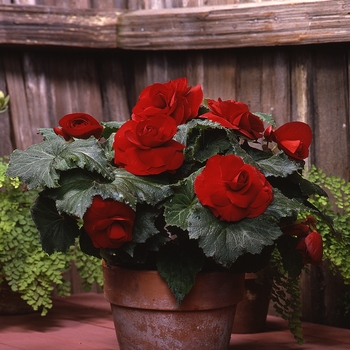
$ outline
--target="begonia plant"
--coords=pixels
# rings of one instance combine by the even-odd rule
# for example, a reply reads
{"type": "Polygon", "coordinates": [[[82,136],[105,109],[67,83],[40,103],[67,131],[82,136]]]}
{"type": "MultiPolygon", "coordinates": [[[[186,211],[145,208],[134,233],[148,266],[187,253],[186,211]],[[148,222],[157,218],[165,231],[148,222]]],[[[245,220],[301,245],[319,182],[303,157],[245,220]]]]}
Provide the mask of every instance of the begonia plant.
{"type": "Polygon", "coordinates": [[[102,257],[109,264],[146,269],[157,269],[173,292],[179,304],[192,287],[197,273],[206,270],[225,270],[235,272],[250,272],[259,270],[268,263],[274,249],[279,249],[285,267],[295,275],[299,275],[304,263],[322,260],[322,241],[314,225],[300,226],[302,234],[294,231],[296,225],[303,225],[300,216],[305,211],[317,216],[318,212],[307,200],[314,193],[325,195],[323,190],[303,177],[302,172],[312,139],[312,132],[307,124],[295,120],[277,128],[271,115],[251,112],[244,102],[205,99],[201,86],[190,87],[186,78],[180,78],[164,83],[155,83],[145,88],[140,94],[130,116],[125,116],[126,122],[98,122],[87,113],[75,113],[64,116],[55,128],[39,129],[44,141],[25,150],[15,150],[11,156],[8,176],[20,178],[27,186],[41,191],[32,208],[32,216],[40,233],[43,249],[50,254],[56,251],[67,251],[78,236],[82,248],[86,253],[102,257]]]}

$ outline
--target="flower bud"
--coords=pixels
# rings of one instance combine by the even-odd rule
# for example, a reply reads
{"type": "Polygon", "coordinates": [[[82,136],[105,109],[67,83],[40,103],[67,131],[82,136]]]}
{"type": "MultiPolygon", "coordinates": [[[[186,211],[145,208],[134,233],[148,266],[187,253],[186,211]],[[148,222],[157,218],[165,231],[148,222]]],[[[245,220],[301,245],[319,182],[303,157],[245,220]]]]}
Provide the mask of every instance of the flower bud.
{"type": "Polygon", "coordinates": [[[8,107],[7,104],[8,106],[9,99],[9,95],[5,96],[5,94],[0,89],[0,113],[2,113],[6,111],[8,107]]]}

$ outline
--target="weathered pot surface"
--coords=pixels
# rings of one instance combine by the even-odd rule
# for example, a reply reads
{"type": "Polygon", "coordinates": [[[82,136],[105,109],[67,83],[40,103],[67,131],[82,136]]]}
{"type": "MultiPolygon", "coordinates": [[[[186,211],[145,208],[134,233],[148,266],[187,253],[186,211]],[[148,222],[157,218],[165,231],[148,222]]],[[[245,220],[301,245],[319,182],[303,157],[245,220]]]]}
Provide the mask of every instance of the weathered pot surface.
{"type": "Polygon", "coordinates": [[[104,291],[105,297],[111,304],[118,342],[121,350],[208,350],[228,350],[236,305],[243,298],[244,274],[236,275],[221,272],[213,273],[200,273],[197,277],[195,285],[190,292],[184,299],[179,310],[174,296],[165,282],[156,271],[131,270],[103,265],[105,284],[104,291]]]}

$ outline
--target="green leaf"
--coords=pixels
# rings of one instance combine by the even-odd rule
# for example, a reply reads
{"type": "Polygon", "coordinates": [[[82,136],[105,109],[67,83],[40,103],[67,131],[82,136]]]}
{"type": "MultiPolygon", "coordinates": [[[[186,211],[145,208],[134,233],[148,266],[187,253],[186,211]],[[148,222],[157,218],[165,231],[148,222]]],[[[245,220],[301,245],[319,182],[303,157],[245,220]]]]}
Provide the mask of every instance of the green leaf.
{"type": "Polygon", "coordinates": [[[199,245],[203,250],[207,257],[213,257],[217,263],[221,264],[226,267],[230,267],[240,256],[246,253],[259,254],[265,246],[273,245],[274,242],[282,233],[275,221],[268,215],[263,214],[258,217],[250,219],[246,219],[236,222],[225,222],[217,220],[208,209],[198,204],[195,211],[190,215],[188,229],[190,238],[199,240],[199,245]]]}
{"type": "Polygon", "coordinates": [[[194,119],[187,123],[180,125],[174,139],[182,144],[186,145],[185,154],[185,161],[190,163],[196,161],[203,162],[215,154],[226,152],[230,147],[230,140],[225,136],[228,131],[219,124],[206,119],[194,119]]]}
{"type": "Polygon", "coordinates": [[[65,142],[59,139],[57,139],[53,141],[47,140],[40,144],[37,144],[30,147],[25,151],[20,150],[16,150],[11,154],[9,166],[7,170],[6,175],[10,177],[18,177],[22,182],[26,183],[29,189],[48,186],[50,188],[58,187],[59,173],[55,167],[55,154],[59,154],[65,147],[65,142]]]}
{"type": "Polygon", "coordinates": [[[259,117],[262,121],[267,123],[274,127],[276,127],[276,123],[272,116],[272,114],[268,114],[259,112],[255,112],[251,114],[253,114],[259,117]]]}
{"type": "Polygon", "coordinates": [[[282,218],[287,217],[291,217],[296,216],[296,214],[303,211],[304,212],[310,210],[309,208],[297,200],[289,198],[282,194],[277,188],[273,188],[273,193],[274,197],[273,201],[267,208],[264,215],[268,215],[274,217],[277,221],[282,218]]]}
{"type": "Polygon", "coordinates": [[[295,174],[294,177],[298,182],[300,185],[301,190],[303,194],[309,197],[310,196],[316,194],[320,196],[327,197],[329,197],[327,193],[322,187],[315,183],[311,182],[304,178],[299,174],[295,174]]]}
{"type": "Polygon", "coordinates": [[[57,136],[57,138],[49,137],[39,144],[36,144],[30,147],[25,151],[19,150],[15,150],[10,157],[10,163],[6,174],[11,177],[18,177],[22,182],[26,183],[29,189],[44,187],[51,188],[59,187],[60,172],[74,168],[84,168],[90,171],[96,171],[106,178],[110,178],[111,174],[107,160],[103,152],[96,139],[92,137],[86,140],[78,139],[68,144],[62,137],[57,136]]]}
{"type": "Polygon", "coordinates": [[[40,234],[43,250],[49,254],[56,252],[54,251],[66,252],[70,246],[74,245],[75,239],[80,233],[76,220],[68,215],[60,215],[57,210],[54,201],[41,195],[39,195],[31,209],[32,218],[40,234]]]}
{"type": "Polygon", "coordinates": [[[101,136],[107,139],[121,127],[125,122],[111,121],[107,122],[102,122],[101,124],[104,128],[103,132],[101,136]]]}
{"type": "Polygon", "coordinates": [[[198,172],[194,173],[188,178],[181,181],[175,189],[176,193],[169,200],[164,203],[164,217],[167,225],[174,226],[178,227],[186,231],[188,224],[188,218],[191,213],[192,207],[196,202],[193,187],[193,179],[197,176],[198,172]]]}
{"type": "Polygon", "coordinates": [[[175,296],[178,306],[179,306],[186,294],[190,291],[194,284],[196,275],[201,269],[204,262],[204,256],[196,241],[186,241],[179,244],[172,242],[161,248],[158,255],[157,264],[157,269],[162,278],[164,279],[175,296]]]}
{"type": "Polygon", "coordinates": [[[260,170],[265,176],[284,177],[293,173],[297,171],[301,167],[296,163],[289,160],[288,156],[285,153],[281,152],[262,160],[257,161],[258,167],[259,165],[260,170]]]}
{"type": "Polygon", "coordinates": [[[84,229],[82,228],[80,232],[79,243],[80,248],[82,252],[90,256],[101,258],[100,251],[100,249],[95,247],[92,242],[92,241],[84,229]]]}
{"type": "Polygon", "coordinates": [[[125,193],[129,193],[135,197],[139,203],[146,203],[154,206],[171,195],[173,193],[171,188],[169,184],[159,176],[160,177],[146,176],[137,176],[132,174],[121,168],[114,169],[115,180],[111,183],[116,187],[118,192],[125,193]]]}
{"type": "Polygon", "coordinates": [[[144,243],[151,237],[160,232],[155,225],[156,218],[158,213],[151,211],[148,211],[144,206],[142,210],[138,210],[135,221],[133,231],[133,243],[144,243]]]}
{"type": "Polygon", "coordinates": [[[75,169],[61,174],[61,187],[49,191],[46,196],[55,199],[58,211],[62,212],[82,218],[87,208],[90,207],[94,196],[100,196],[104,199],[109,198],[117,201],[126,203],[135,210],[136,208],[136,198],[126,189],[115,185],[115,183],[107,182],[107,180],[95,173],[91,173],[84,170],[75,169]]]}
{"type": "Polygon", "coordinates": [[[288,271],[288,276],[291,278],[297,278],[299,277],[304,266],[303,263],[303,255],[296,251],[296,247],[298,240],[298,238],[286,235],[282,235],[277,242],[277,246],[280,253],[282,263],[285,271],[288,271]]]}
{"type": "Polygon", "coordinates": [[[54,138],[54,139],[58,137],[58,135],[54,132],[53,128],[39,128],[38,130],[41,135],[42,135],[44,140],[46,139],[53,138],[54,138]]]}

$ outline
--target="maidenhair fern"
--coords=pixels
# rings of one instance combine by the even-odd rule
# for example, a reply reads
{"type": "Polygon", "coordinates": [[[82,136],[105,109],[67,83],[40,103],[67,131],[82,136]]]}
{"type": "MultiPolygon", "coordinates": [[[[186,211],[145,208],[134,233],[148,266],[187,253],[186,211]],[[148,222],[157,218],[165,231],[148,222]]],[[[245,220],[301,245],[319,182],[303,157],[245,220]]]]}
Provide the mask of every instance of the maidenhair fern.
{"type": "Polygon", "coordinates": [[[316,196],[310,201],[325,214],[334,217],[334,228],[340,233],[335,235],[328,226],[321,222],[317,222],[318,229],[323,238],[324,252],[324,258],[329,260],[334,271],[339,271],[346,284],[350,284],[350,262],[349,258],[350,246],[350,183],[339,177],[326,175],[322,170],[312,166],[307,175],[309,180],[317,183],[329,193],[329,198],[316,196]]]}
{"type": "Polygon", "coordinates": [[[37,193],[33,191],[27,191],[17,179],[10,179],[4,175],[8,164],[0,158],[0,236],[0,282],[5,279],[13,291],[18,291],[23,299],[35,310],[41,310],[41,314],[45,315],[52,306],[51,295],[55,288],[58,295],[67,296],[70,292],[70,283],[64,279],[64,274],[71,266],[71,262],[75,261],[85,289],[91,288],[91,283],[96,282],[102,286],[102,272],[100,259],[85,255],[80,250],[78,244],[66,254],[57,252],[50,256],[42,250],[39,234],[31,217],[30,208],[37,193]]]}
{"type": "Polygon", "coordinates": [[[270,269],[269,273],[273,276],[272,284],[271,297],[275,311],[284,319],[288,322],[288,327],[299,345],[304,343],[302,332],[302,325],[301,321],[302,311],[300,284],[300,277],[290,277],[285,269],[284,269],[281,256],[277,249],[275,249],[272,255],[270,263],[270,269]]]}

